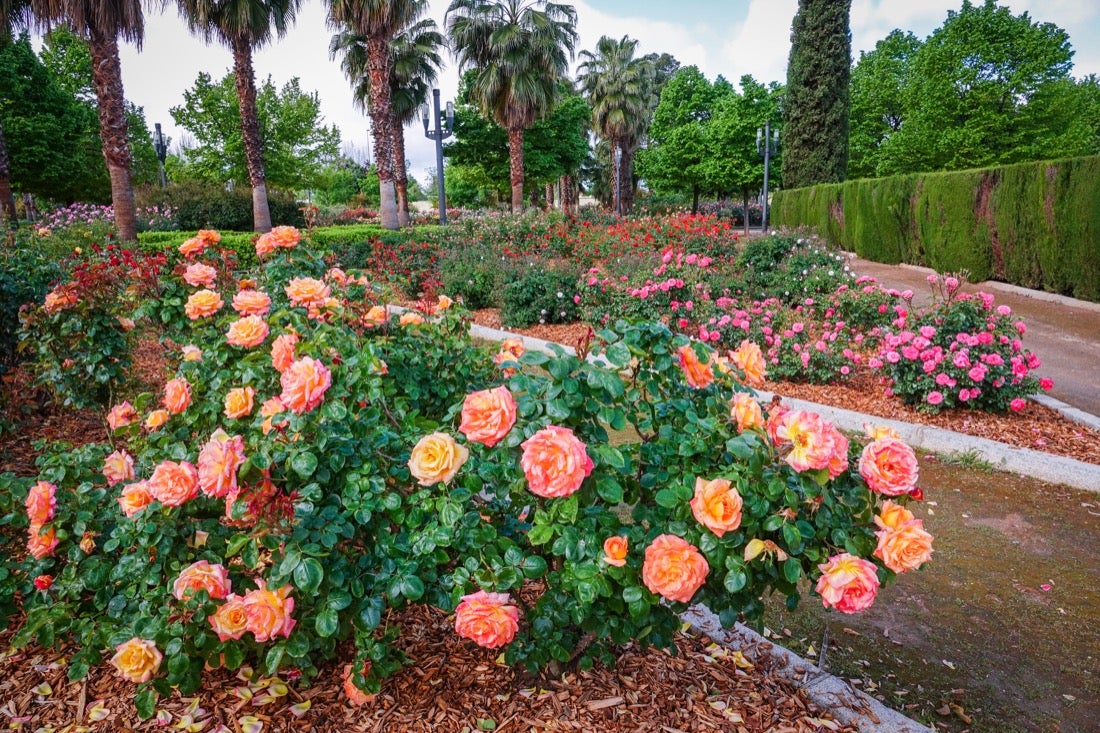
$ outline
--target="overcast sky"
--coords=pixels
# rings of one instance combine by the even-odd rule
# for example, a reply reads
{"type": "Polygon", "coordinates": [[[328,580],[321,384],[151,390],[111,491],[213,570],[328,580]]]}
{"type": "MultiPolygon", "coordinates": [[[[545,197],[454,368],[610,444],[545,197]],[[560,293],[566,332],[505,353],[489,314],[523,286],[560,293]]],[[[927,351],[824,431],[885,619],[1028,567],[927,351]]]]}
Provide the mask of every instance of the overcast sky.
{"type": "MultiPolygon", "coordinates": [[[[669,52],[684,65],[696,64],[711,80],[719,74],[734,82],[746,73],[760,81],[785,81],[791,23],[798,0],[576,0],[579,40],[577,51],[593,48],[601,35],[639,39],[639,54],[669,52]]],[[[176,142],[181,137],[167,110],[181,103],[183,91],[193,85],[200,70],[220,79],[233,66],[229,49],[219,45],[208,46],[190,35],[174,10],[146,16],[146,37],[141,51],[129,44],[122,44],[122,68],[126,98],[144,108],[150,130],[157,121],[176,142]]],[[[344,142],[364,150],[370,141],[366,117],[352,106],[349,84],[327,52],[329,37],[323,0],[304,0],[296,24],[287,37],[260,50],[253,59],[258,80],[270,76],[279,87],[293,76],[300,77],[303,90],[319,92],[325,123],[339,126],[344,142]]],[[[922,39],[942,24],[949,9],[959,9],[963,0],[853,0],[851,19],[853,56],[870,49],[894,28],[909,29],[922,39]]],[[[1100,0],[1001,0],[1017,14],[1027,10],[1034,21],[1051,22],[1068,31],[1075,53],[1074,77],[1100,72],[1100,0]]],[[[411,170],[420,180],[435,164],[433,143],[425,138],[420,124],[407,130],[406,140],[411,170]]],[[[450,57],[439,83],[444,101],[455,96],[458,74],[450,57]]],[[[441,26],[448,0],[431,0],[431,14],[441,26]]]]}

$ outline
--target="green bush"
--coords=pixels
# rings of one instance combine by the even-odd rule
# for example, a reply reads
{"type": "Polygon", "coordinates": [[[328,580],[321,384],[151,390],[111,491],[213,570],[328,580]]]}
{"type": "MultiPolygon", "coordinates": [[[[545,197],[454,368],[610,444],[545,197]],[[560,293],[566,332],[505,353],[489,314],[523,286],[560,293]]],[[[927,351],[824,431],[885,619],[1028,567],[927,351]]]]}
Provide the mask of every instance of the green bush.
{"type": "Polygon", "coordinates": [[[500,306],[501,290],[505,277],[500,257],[496,256],[494,248],[486,245],[474,245],[467,248],[454,248],[447,251],[442,256],[440,268],[443,292],[454,298],[461,298],[465,305],[472,310],[500,306]]]}
{"type": "MultiPolygon", "coordinates": [[[[163,189],[152,189],[144,197],[143,205],[168,206],[175,210],[175,218],[180,230],[212,229],[241,232],[252,231],[254,227],[251,187],[239,185],[231,190],[218,186],[193,182],[186,182],[163,189]]],[[[268,191],[269,208],[272,222],[300,227],[305,225],[300,205],[291,195],[278,192],[268,191]]]]}
{"type": "Polygon", "coordinates": [[[570,323],[579,320],[579,312],[573,298],[576,293],[576,273],[569,269],[558,269],[543,261],[534,261],[517,271],[503,289],[501,307],[501,318],[504,325],[514,327],[524,327],[536,324],[570,323]]]}
{"type": "Polygon", "coordinates": [[[15,362],[20,309],[27,304],[41,303],[50,285],[61,278],[64,269],[58,258],[40,244],[40,240],[28,230],[22,230],[14,234],[14,239],[5,248],[3,260],[0,264],[0,372],[15,362]]]}

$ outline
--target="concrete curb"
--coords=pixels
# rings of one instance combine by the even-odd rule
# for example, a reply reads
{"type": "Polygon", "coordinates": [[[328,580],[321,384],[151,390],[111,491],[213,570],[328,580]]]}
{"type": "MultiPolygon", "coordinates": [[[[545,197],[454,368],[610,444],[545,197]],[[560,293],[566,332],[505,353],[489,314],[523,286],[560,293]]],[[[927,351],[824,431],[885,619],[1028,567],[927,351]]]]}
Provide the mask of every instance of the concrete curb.
{"type": "Polygon", "coordinates": [[[827,711],[841,724],[856,726],[861,733],[932,733],[930,729],[894,710],[835,676],[822,670],[793,652],[766,639],[751,629],[739,623],[731,630],[723,629],[718,617],[704,605],[695,605],[680,615],[697,632],[705,634],[716,642],[740,651],[752,661],[766,655],[779,660],[778,674],[803,690],[812,701],[827,711]]]}
{"type": "Polygon", "coordinates": [[[1064,417],[1094,429],[1100,430],[1100,417],[1091,414],[1050,396],[1042,394],[1038,394],[1028,396],[1032,401],[1061,413],[1064,417]]]}
{"type": "MultiPolygon", "coordinates": [[[[1054,293],[1031,289],[1003,282],[987,280],[969,284],[984,290],[1006,292],[1017,296],[1038,300],[1100,313],[1100,303],[1085,301],[1054,293]]],[[[918,272],[926,276],[930,274],[941,274],[931,268],[903,263],[899,263],[899,267],[918,272]]]]}

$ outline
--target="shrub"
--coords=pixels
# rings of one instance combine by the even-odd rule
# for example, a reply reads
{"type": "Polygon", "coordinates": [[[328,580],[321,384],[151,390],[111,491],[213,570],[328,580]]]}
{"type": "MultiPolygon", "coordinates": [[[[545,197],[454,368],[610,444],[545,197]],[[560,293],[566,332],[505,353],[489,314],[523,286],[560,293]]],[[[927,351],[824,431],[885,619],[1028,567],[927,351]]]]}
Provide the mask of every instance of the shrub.
{"type": "Polygon", "coordinates": [[[18,231],[5,247],[3,262],[0,266],[0,372],[17,361],[16,350],[20,325],[19,316],[21,308],[41,302],[50,286],[61,278],[64,268],[58,257],[42,244],[40,238],[31,231],[26,229],[18,231]]]}
{"type": "Polygon", "coordinates": [[[473,245],[469,247],[451,248],[443,254],[440,265],[440,277],[444,292],[453,297],[461,298],[465,306],[473,310],[499,306],[501,301],[501,288],[506,276],[504,272],[506,265],[491,247],[483,245],[473,245]]]}
{"type": "MultiPolygon", "coordinates": [[[[186,182],[163,189],[152,189],[147,193],[146,206],[169,207],[176,211],[177,229],[184,230],[214,229],[241,232],[253,231],[254,225],[251,188],[247,186],[238,186],[229,191],[220,186],[194,182],[186,182]]],[[[290,195],[268,190],[268,198],[271,220],[295,226],[303,226],[304,222],[299,203],[290,195]]]]}
{"type": "Polygon", "coordinates": [[[572,323],[579,319],[579,313],[573,298],[576,292],[576,276],[574,272],[546,262],[535,260],[511,274],[512,279],[503,288],[501,303],[501,319],[505,326],[523,327],[538,324],[572,323]]]}

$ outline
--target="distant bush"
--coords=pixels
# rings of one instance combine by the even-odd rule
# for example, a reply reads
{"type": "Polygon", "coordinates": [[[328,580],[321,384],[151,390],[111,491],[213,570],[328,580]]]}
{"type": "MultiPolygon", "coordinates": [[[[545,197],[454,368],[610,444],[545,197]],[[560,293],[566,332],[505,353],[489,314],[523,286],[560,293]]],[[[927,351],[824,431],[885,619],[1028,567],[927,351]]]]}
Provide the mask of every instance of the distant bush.
{"type": "MultiPolygon", "coordinates": [[[[147,206],[171,207],[175,212],[177,227],[182,230],[217,229],[223,231],[252,231],[254,227],[251,188],[244,186],[228,190],[222,187],[194,182],[186,182],[163,189],[153,189],[143,194],[143,203],[147,206]]],[[[298,202],[290,195],[269,191],[268,196],[271,222],[302,227],[305,223],[298,202]]]]}

